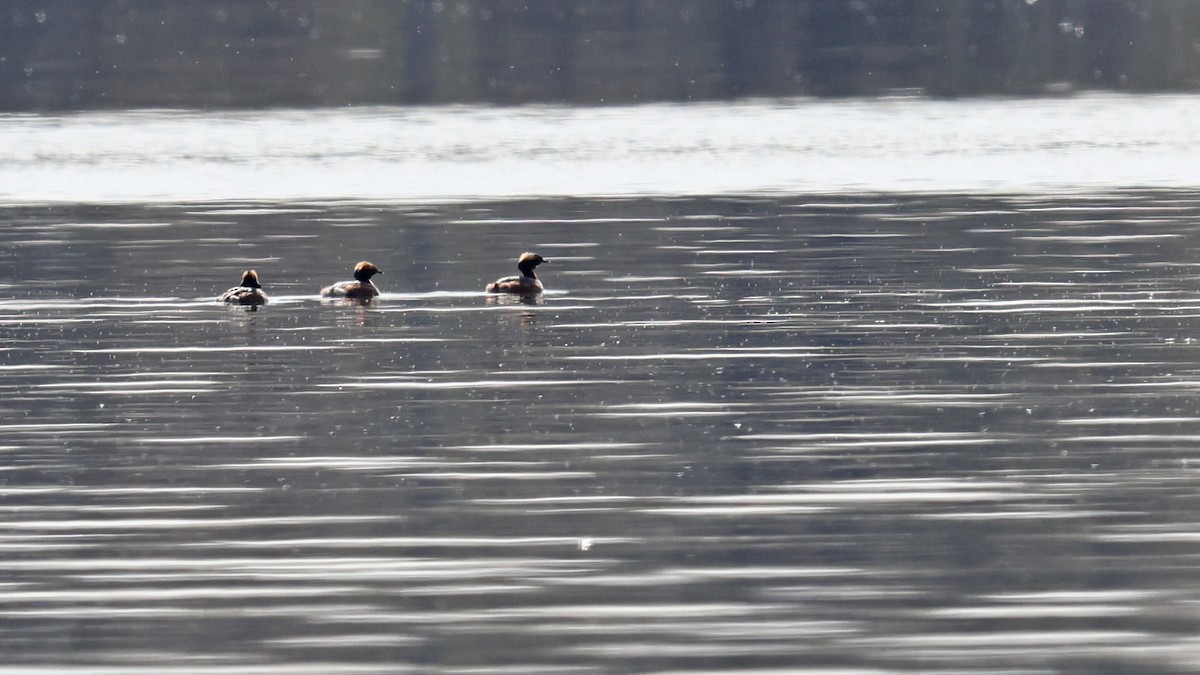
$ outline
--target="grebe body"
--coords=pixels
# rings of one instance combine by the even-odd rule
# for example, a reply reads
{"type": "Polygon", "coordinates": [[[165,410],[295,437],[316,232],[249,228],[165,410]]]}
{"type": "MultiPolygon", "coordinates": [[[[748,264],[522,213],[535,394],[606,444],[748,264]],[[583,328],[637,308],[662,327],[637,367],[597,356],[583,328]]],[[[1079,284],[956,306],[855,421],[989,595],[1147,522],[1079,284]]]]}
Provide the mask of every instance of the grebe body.
{"type": "Polygon", "coordinates": [[[536,277],[535,268],[543,262],[549,262],[536,253],[526,252],[519,257],[517,265],[521,272],[520,276],[510,276],[499,279],[487,285],[484,290],[489,293],[504,293],[530,295],[543,292],[543,286],[540,280],[536,277]]]}
{"type": "Polygon", "coordinates": [[[371,280],[372,275],[383,273],[371,263],[366,261],[360,261],[354,268],[353,275],[355,280],[339,282],[326,287],[321,290],[321,296],[329,298],[340,298],[363,301],[368,301],[380,295],[380,291],[371,280]]]}
{"type": "Polygon", "coordinates": [[[219,297],[219,301],[230,304],[249,305],[260,305],[268,303],[268,298],[262,289],[256,270],[247,270],[243,274],[240,284],[226,291],[219,297]]]}

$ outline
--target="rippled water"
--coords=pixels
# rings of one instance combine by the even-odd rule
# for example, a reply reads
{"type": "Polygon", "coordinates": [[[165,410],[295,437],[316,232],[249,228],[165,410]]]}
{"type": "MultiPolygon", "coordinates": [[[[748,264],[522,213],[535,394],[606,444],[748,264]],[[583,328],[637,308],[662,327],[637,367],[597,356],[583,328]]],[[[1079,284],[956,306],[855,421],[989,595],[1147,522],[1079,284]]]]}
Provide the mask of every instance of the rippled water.
{"type": "Polygon", "coordinates": [[[2,206],[0,332],[0,673],[78,667],[85,672],[618,672],[752,670],[791,672],[1187,672],[1199,669],[1200,493],[1199,194],[1189,190],[1112,190],[1109,195],[806,195],[482,201],[436,204],[291,201],[2,206]],[[479,291],[527,248],[544,254],[547,294],[537,303],[494,301],[479,291]],[[316,292],[364,257],[380,266],[383,298],[369,307],[322,303],[316,292]],[[250,267],[258,269],[272,303],[256,312],[211,301],[250,267]]]}

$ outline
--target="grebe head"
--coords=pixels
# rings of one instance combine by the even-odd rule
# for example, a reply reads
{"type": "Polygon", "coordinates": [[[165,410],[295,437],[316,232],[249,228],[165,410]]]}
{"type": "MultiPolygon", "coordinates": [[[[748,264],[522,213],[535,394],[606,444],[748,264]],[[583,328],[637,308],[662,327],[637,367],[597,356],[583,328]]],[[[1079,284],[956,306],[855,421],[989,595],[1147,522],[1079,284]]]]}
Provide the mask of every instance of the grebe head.
{"type": "Polygon", "coordinates": [[[240,285],[244,287],[255,288],[262,288],[256,270],[248,270],[243,273],[240,285]]]}
{"type": "Polygon", "coordinates": [[[518,259],[517,266],[524,275],[532,277],[535,276],[534,272],[534,268],[538,265],[544,262],[549,262],[538,254],[530,252],[526,252],[521,254],[518,259]]]}
{"type": "Polygon", "coordinates": [[[360,282],[367,282],[376,274],[383,273],[371,263],[367,261],[361,261],[356,264],[354,268],[353,277],[360,282]]]}

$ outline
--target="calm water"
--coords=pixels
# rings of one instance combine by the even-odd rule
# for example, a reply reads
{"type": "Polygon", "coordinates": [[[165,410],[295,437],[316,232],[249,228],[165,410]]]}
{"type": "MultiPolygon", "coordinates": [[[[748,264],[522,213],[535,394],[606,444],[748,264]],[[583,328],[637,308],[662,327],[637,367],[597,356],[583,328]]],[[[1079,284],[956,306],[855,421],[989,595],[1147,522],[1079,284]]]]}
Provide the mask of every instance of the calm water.
{"type": "MultiPolygon", "coordinates": [[[[1200,342],[1200,193],[1147,177],[1147,189],[1129,189],[1119,167],[1084,162],[1062,179],[1093,175],[1088,192],[1039,189],[987,194],[985,175],[964,176],[940,194],[931,178],[911,192],[852,193],[832,180],[813,193],[759,189],[704,197],[656,185],[624,198],[467,199],[431,202],[333,200],[310,190],[318,159],[296,156],[260,194],[200,203],[227,182],[200,169],[218,160],[179,157],[180,175],[132,186],[117,177],[171,172],[175,157],[72,145],[78,119],[7,118],[0,136],[27,124],[45,153],[0,163],[6,182],[22,161],[61,180],[41,192],[9,180],[0,218],[0,335],[0,673],[79,668],[85,672],[700,672],[1186,672],[1200,669],[1200,342]],[[549,291],[539,303],[494,302],[478,291],[528,248],[552,259],[540,270],[549,291]],[[381,301],[369,307],[322,303],[315,292],[365,257],[383,268],[381,301]],[[248,266],[258,269],[273,302],[256,313],[212,302],[248,266]]],[[[142,112],[146,129],[161,124],[213,135],[203,116],[142,112]]],[[[1171,152],[1151,143],[1131,149],[1194,168],[1194,134],[1171,152]]],[[[1063,154],[1114,153],[1112,135],[1063,154]]],[[[1053,155],[1036,147],[996,162],[1015,164],[1053,155]]],[[[995,104],[992,115],[1022,113],[1025,103],[995,104]]],[[[882,191],[888,171],[860,176],[882,191]]],[[[655,150],[645,162],[670,167],[671,158],[655,150]]],[[[284,114],[324,124],[318,112],[284,114]]],[[[466,173],[487,167],[459,158],[466,173]]]]}

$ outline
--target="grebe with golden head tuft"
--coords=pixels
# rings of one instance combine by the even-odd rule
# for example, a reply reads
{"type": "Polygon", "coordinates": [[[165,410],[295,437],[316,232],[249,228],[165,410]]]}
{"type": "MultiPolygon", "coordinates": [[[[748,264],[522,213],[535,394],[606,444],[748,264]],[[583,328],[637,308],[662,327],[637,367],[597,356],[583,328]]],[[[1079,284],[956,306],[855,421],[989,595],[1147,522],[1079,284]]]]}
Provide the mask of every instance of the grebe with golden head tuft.
{"type": "Polygon", "coordinates": [[[231,304],[248,305],[260,305],[268,303],[268,299],[260,283],[257,272],[253,270],[246,270],[243,274],[239,285],[227,290],[219,297],[219,301],[231,304]]]}
{"type": "Polygon", "coordinates": [[[374,275],[383,273],[376,266],[367,261],[361,261],[356,264],[353,271],[354,280],[339,282],[326,287],[321,290],[321,296],[329,298],[342,298],[363,301],[367,301],[379,295],[380,291],[371,280],[374,275]]]}
{"type": "Polygon", "coordinates": [[[540,280],[536,277],[535,268],[540,264],[548,261],[538,254],[530,252],[525,252],[518,258],[517,265],[522,275],[501,278],[487,285],[484,290],[489,293],[506,293],[530,295],[543,292],[543,286],[540,280]]]}

